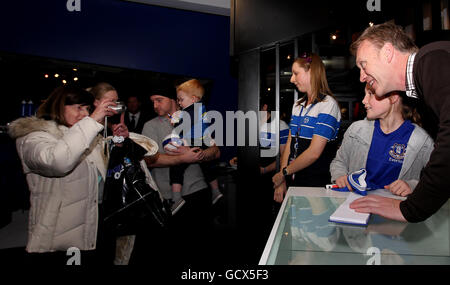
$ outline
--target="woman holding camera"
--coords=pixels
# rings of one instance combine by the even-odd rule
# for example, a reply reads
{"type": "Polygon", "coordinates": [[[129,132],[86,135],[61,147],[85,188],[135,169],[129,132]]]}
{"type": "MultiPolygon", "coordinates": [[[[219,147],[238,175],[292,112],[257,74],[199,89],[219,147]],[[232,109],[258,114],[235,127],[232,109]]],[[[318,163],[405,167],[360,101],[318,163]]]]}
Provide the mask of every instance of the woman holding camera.
{"type": "Polygon", "coordinates": [[[16,146],[19,154],[30,191],[30,205],[27,251],[32,256],[31,261],[37,262],[44,261],[65,265],[68,258],[65,254],[69,248],[74,247],[82,251],[91,251],[96,249],[98,237],[98,208],[99,190],[106,177],[107,158],[103,149],[103,138],[97,134],[103,129],[102,122],[106,116],[111,116],[117,113],[109,107],[116,105],[113,100],[107,98],[99,101],[92,113],[89,111],[95,99],[90,93],[80,88],[69,86],[62,86],[55,89],[43,104],[39,107],[36,117],[21,118],[11,123],[9,130],[10,136],[16,140],[16,146]]]}
{"type": "MultiPolygon", "coordinates": [[[[110,84],[106,82],[101,82],[96,84],[96,85],[92,87],[87,89],[94,97],[94,104],[93,102],[94,107],[98,106],[101,100],[105,100],[107,99],[114,102],[118,101],[119,99],[117,90],[110,84]]],[[[107,121],[107,127],[105,131],[105,135],[106,137],[106,133],[111,133],[113,124],[117,124],[118,122],[117,116],[110,118],[107,121]]]]}

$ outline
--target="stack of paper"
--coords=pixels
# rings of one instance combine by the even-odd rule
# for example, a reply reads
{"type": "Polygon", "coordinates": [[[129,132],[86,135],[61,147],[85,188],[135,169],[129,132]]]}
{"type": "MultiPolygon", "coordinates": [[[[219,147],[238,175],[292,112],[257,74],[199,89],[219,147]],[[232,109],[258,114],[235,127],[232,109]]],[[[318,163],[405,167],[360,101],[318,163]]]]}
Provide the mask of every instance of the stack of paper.
{"type": "Polygon", "coordinates": [[[360,225],[367,225],[370,214],[368,213],[358,213],[351,209],[349,205],[355,200],[363,196],[351,192],[345,201],[338,207],[334,213],[330,216],[329,221],[339,223],[351,224],[360,225]]]}

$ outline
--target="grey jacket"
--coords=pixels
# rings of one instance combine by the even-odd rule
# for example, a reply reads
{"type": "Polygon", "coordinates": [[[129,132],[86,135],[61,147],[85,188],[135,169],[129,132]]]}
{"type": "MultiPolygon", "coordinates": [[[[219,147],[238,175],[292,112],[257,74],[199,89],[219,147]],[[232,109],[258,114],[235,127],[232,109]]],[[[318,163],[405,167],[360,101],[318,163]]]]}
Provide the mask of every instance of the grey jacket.
{"type": "MultiPolygon", "coordinates": [[[[159,116],[145,123],[142,133],[145,136],[153,140],[157,143],[160,153],[164,153],[164,149],[162,145],[164,138],[172,132],[173,128],[168,118],[159,116]]],[[[204,179],[204,177],[199,164],[191,164],[185,169],[183,187],[181,192],[183,196],[191,194],[206,188],[208,187],[204,179]]],[[[162,168],[155,168],[151,169],[151,173],[162,195],[166,199],[172,199],[172,190],[170,185],[169,172],[169,167],[164,167],[162,168]]]]}
{"type": "MultiPolygon", "coordinates": [[[[333,183],[340,177],[366,167],[367,158],[371,144],[374,128],[374,121],[365,119],[353,123],[346,131],[342,144],[330,165],[330,171],[333,183]]],[[[413,124],[415,128],[407,144],[407,149],[401,170],[398,179],[404,180],[413,189],[416,187],[422,170],[428,162],[431,153],[433,149],[433,141],[429,135],[422,128],[415,124],[413,124]]]]}

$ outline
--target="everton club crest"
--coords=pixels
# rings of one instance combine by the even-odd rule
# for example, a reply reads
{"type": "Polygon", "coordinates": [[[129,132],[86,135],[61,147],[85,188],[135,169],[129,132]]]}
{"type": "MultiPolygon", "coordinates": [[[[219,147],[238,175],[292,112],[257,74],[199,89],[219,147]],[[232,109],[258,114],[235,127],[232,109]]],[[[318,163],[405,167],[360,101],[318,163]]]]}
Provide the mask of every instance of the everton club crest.
{"type": "Polygon", "coordinates": [[[403,144],[399,144],[395,143],[391,148],[389,152],[389,156],[390,155],[392,159],[399,160],[403,160],[406,152],[406,146],[403,144]]]}

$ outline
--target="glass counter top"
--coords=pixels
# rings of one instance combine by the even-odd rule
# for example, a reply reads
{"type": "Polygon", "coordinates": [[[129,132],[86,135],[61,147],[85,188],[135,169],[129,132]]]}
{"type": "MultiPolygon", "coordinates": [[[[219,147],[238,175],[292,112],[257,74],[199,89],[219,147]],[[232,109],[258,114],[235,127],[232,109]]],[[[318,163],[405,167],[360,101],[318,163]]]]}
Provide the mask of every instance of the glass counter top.
{"type": "Polygon", "coordinates": [[[281,208],[259,264],[276,265],[296,265],[305,264],[318,265],[377,264],[387,265],[402,264],[450,264],[450,242],[449,238],[450,226],[450,207],[448,202],[434,215],[424,222],[418,223],[406,223],[389,220],[377,215],[372,214],[366,227],[354,226],[339,224],[328,221],[329,217],[346,198],[347,193],[330,191],[323,188],[311,188],[296,187],[290,188],[281,208]]]}

